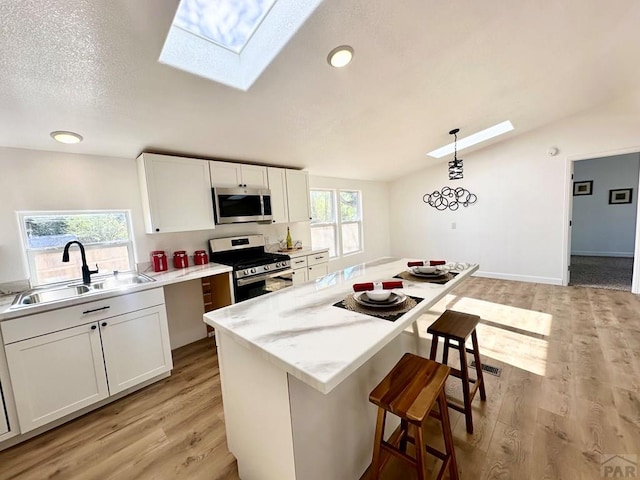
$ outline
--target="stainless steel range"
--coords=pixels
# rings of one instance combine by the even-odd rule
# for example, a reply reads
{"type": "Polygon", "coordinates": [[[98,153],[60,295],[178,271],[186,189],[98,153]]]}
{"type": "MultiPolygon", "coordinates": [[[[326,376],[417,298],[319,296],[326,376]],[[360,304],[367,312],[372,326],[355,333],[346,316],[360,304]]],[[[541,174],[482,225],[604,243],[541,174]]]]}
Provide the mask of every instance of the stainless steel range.
{"type": "Polygon", "coordinates": [[[288,256],[265,251],[265,241],[263,235],[248,235],[213,239],[209,241],[211,261],[233,267],[234,291],[237,302],[285,288],[293,285],[293,271],[290,265],[290,260],[288,256]]]}

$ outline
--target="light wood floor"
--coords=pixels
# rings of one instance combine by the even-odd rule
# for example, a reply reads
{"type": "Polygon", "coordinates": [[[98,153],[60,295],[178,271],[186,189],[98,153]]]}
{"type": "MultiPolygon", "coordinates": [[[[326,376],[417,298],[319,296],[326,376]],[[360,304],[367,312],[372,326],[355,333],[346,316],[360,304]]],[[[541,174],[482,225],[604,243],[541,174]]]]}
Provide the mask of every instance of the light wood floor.
{"type": "MultiPolygon", "coordinates": [[[[450,409],[459,469],[463,479],[600,479],[601,455],[640,454],[640,298],[627,292],[554,286],[471,278],[421,319],[421,331],[446,308],[478,314],[483,318],[477,332],[484,362],[503,369],[500,378],[485,374],[488,400],[482,404],[478,396],[474,401],[474,434],[467,436],[462,415],[450,409]]],[[[109,479],[238,479],[235,461],[226,448],[217,360],[212,342],[205,340],[175,351],[175,368],[172,377],[0,454],[0,479],[109,479]]],[[[382,475],[383,480],[409,480],[416,477],[398,461],[391,460],[382,475]]],[[[436,422],[427,426],[427,438],[436,447],[443,448],[436,422]]],[[[460,393],[458,380],[447,385],[452,396],[460,393]]]]}

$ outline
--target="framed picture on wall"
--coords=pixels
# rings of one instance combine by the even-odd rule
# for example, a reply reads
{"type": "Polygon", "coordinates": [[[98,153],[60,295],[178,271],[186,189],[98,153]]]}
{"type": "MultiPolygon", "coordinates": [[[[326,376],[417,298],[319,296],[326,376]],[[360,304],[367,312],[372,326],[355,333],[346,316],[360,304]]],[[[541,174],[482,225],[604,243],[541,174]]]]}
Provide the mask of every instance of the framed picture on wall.
{"type": "Polygon", "coordinates": [[[632,187],[627,189],[621,189],[609,190],[609,204],[628,204],[632,203],[632,187]]]}
{"type": "Polygon", "coordinates": [[[573,196],[588,195],[592,195],[593,181],[577,181],[573,183],[573,196]]]}

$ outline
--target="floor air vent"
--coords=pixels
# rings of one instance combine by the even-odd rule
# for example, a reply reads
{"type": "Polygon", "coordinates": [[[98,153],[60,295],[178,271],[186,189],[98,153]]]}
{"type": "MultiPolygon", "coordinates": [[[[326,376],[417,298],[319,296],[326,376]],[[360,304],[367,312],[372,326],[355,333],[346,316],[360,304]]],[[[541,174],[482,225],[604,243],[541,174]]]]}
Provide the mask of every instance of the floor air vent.
{"type": "MultiPolygon", "coordinates": [[[[499,377],[501,374],[502,369],[497,367],[492,366],[487,364],[483,364],[482,367],[483,372],[499,377]]],[[[472,361],[470,365],[471,368],[475,368],[475,361],[472,361]]]]}

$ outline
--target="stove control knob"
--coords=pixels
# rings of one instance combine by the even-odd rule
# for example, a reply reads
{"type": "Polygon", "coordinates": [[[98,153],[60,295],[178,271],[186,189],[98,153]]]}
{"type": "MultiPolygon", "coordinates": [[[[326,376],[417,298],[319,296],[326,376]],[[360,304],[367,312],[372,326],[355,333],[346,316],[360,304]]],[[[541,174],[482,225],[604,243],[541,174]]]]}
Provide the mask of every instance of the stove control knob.
{"type": "Polygon", "coordinates": [[[270,267],[269,265],[265,265],[264,268],[265,271],[267,271],[271,268],[270,267]]]}
{"type": "Polygon", "coordinates": [[[255,268],[251,268],[250,272],[252,273],[256,273],[256,269],[255,268]]]}
{"type": "Polygon", "coordinates": [[[243,273],[244,275],[248,275],[249,274],[249,270],[244,270],[243,273]]]}

